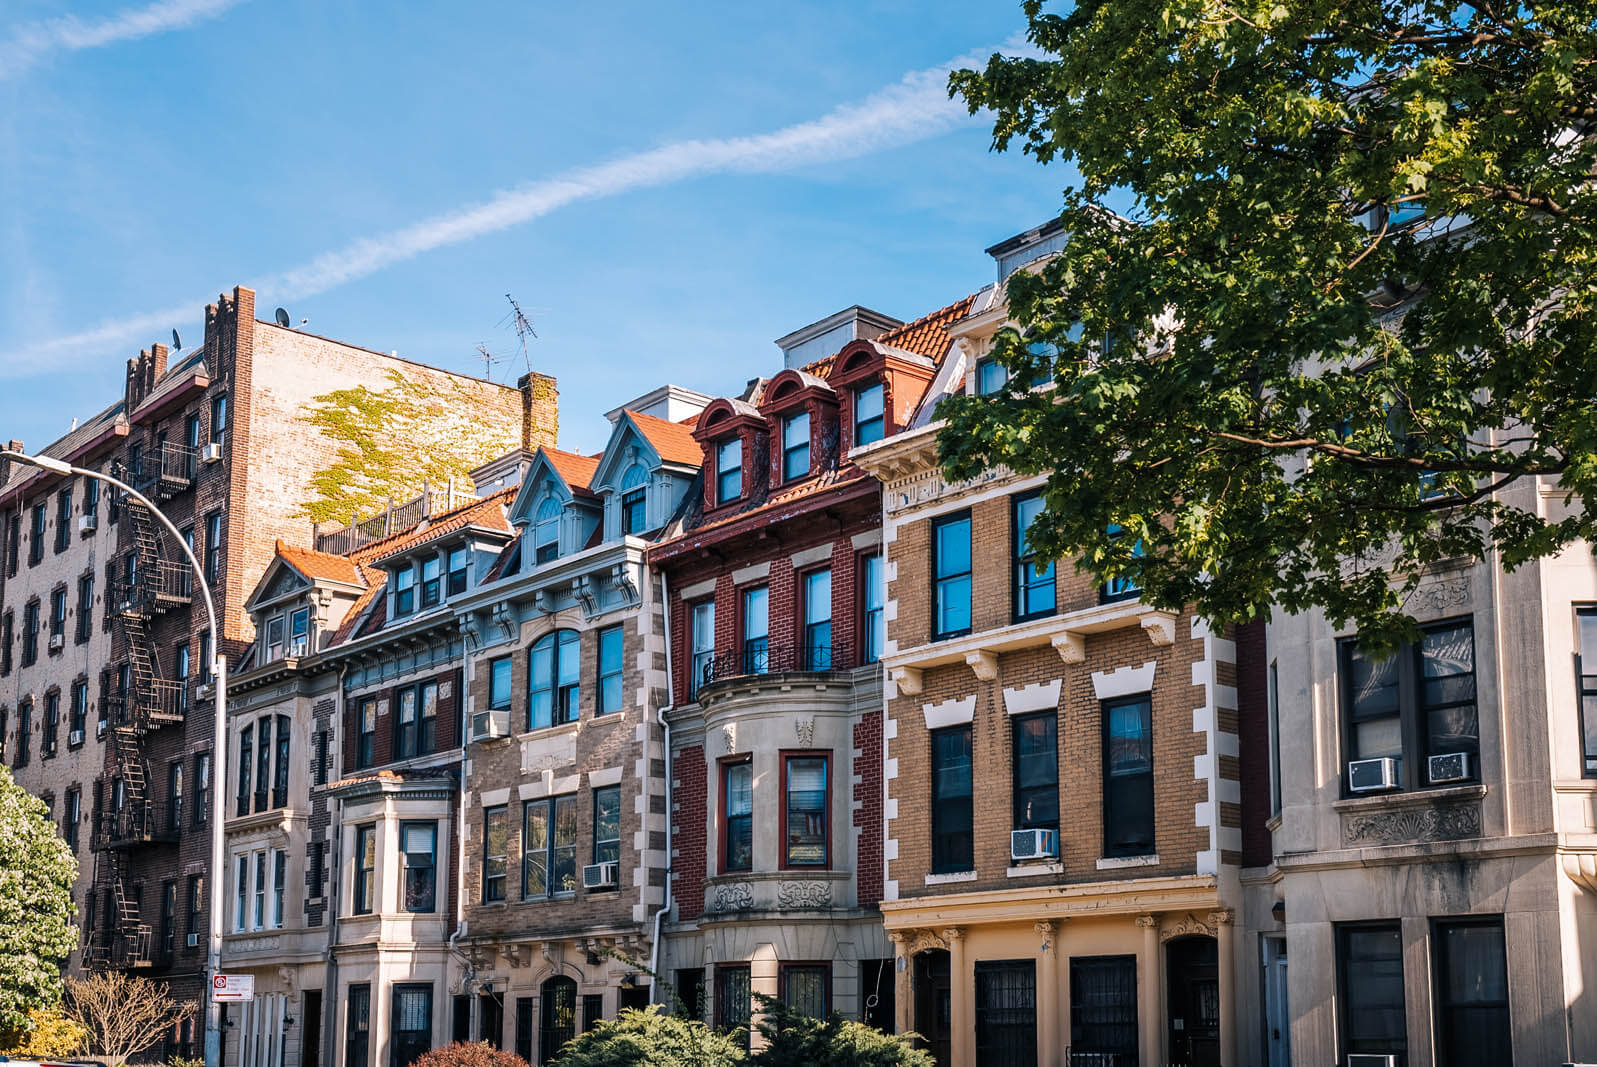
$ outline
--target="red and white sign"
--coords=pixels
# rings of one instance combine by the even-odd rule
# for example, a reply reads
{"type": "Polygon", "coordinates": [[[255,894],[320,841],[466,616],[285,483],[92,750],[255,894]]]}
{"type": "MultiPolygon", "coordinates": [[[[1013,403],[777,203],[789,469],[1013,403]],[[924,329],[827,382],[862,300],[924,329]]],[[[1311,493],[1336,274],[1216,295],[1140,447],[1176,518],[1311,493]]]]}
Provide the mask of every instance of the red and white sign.
{"type": "Polygon", "coordinates": [[[243,975],[215,974],[212,979],[212,992],[213,1000],[219,1003],[232,1002],[245,1002],[253,1000],[254,975],[243,975]]]}

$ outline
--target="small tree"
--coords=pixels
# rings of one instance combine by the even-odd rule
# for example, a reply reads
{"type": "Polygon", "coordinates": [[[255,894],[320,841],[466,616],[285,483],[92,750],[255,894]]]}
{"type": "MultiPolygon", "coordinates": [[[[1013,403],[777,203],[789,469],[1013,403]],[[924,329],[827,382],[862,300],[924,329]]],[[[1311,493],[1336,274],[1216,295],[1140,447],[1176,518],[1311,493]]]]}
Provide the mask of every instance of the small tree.
{"type": "Polygon", "coordinates": [[[577,1037],[566,1045],[560,1056],[561,1067],[723,1067],[746,1062],[747,1056],[740,1044],[731,1036],[717,1032],[699,1021],[665,1013],[657,1005],[644,1010],[624,1010],[616,1020],[604,1022],[594,1029],[577,1037]]]}
{"type": "Polygon", "coordinates": [[[754,1056],[754,1062],[762,1067],[935,1067],[935,1060],[926,1052],[912,1047],[908,1035],[886,1034],[862,1023],[844,1019],[835,1013],[823,1020],[805,1014],[774,998],[758,996],[764,1016],[758,1028],[768,1044],[754,1056]]]}
{"type": "Polygon", "coordinates": [[[446,1046],[430,1050],[416,1059],[411,1067],[530,1067],[524,1059],[508,1051],[497,1049],[485,1042],[469,1043],[457,1042],[446,1046]]]}
{"type": "Polygon", "coordinates": [[[72,1055],[83,1048],[87,1035],[83,1027],[58,1007],[48,1008],[36,1008],[29,1012],[27,1028],[0,1035],[0,1055],[18,1059],[57,1059],[72,1055]]]}
{"type": "Polygon", "coordinates": [[[0,765],[0,1031],[21,1031],[28,1028],[31,1009],[54,1007],[61,1000],[62,982],[60,967],[78,941],[71,890],[78,868],[69,846],[56,834],[44,803],[15,784],[9,771],[0,765]]]}
{"type": "Polygon", "coordinates": [[[120,1067],[132,1057],[152,1047],[173,1027],[191,1014],[193,1005],[175,1000],[163,986],[144,978],[132,977],[116,970],[94,974],[86,979],[67,978],[67,1013],[88,1032],[87,1047],[113,1067],[120,1067]]]}

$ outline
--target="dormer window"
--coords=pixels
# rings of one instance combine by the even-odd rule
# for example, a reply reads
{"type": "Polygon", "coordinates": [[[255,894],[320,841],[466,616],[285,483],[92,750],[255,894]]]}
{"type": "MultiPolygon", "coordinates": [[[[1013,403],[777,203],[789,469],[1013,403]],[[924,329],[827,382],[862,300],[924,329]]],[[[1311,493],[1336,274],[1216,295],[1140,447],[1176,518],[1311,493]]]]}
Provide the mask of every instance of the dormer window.
{"type": "Polygon", "coordinates": [[[438,606],[442,599],[441,560],[437,555],[425,558],[421,564],[421,603],[423,608],[438,606]]]}
{"type": "Polygon", "coordinates": [[[810,470],[810,418],[808,412],[801,412],[785,418],[783,426],[783,481],[792,481],[807,476],[810,470]]]}
{"type": "Polygon", "coordinates": [[[296,657],[305,655],[308,651],[309,637],[309,609],[301,608],[294,611],[290,617],[288,655],[296,657]]]}
{"type": "Polygon", "coordinates": [[[467,568],[469,556],[466,546],[461,546],[449,550],[447,560],[447,596],[453,597],[465,593],[467,589],[467,568]]]}
{"type": "Polygon", "coordinates": [[[742,444],[740,439],[731,439],[720,444],[717,449],[716,476],[716,504],[724,504],[737,499],[742,495],[742,444]]]}
{"type": "Polygon", "coordinates": [[[407,566],[395,572],[395,586],[394,615],[400,616],[409,614],[415,610],[415,573],[413,567],[407,566]]]}
{"type": "Polygon", "coordinates": [[[854,442],[855,446],[868,444],[881,440],[885,430],[884,407],[884,385],[879,382],[857,389],[854,394],[854,442]]]}
{"type": "Polygon", "coordinates": [[[272,662],[281,658],[283,652],[284,636],[284,619],[280,616],[275,616],[268,621],[266,635],[266,662],[272,662]]]}
{"type": "Polygon", "coordinates": [[[976,394],[981,395],[991,395],[1001,391],[1007,380],[1008,376],[1006,369],[994,359],[984,359],[978,363],[976,373],[976,394]]]}
{"type": "Polygon", "coordinates": [[[634,465],[628,470],[621,484],[621,529],[623,534],[642,534],[647,528],[647,494],[648,472],[642,465],[634,465]]]}
{"type": "Polygon", "coordinates": [[[559,556],[558,538],[560,517],[562,508],[559,500],[550,496],[540,504],[535,517],[533,536],[535,551],[535,564],[542,564],[552,561],[559,556]]]}

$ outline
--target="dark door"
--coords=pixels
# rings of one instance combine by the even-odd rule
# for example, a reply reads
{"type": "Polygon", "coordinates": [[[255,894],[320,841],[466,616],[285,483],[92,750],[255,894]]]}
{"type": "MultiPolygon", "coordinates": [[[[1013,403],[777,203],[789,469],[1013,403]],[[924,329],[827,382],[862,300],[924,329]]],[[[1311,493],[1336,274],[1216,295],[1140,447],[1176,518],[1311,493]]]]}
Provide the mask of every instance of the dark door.
{"type": "Polygon", "coordinates": [[[432,987],[429,983],[396,984],[393,988],[393,1007],[391,1023],[390,1067],[407,1067],[432,1047],[432,987]]]}
{"type": "Polygon", "coordinates": [[[949,954],[943,950],[930,950],[916,955],[914,962],[915,1030],[921,1036],[923,1045],[941,1067],[950,1067],[951,1059],[951,982],[949,954]]]}
{"type": "Polygon", "coordinates": [[[575,981],[567,977],[559,976],[545,981],[541,987],[540,1050],[539,1063],[546,1064],[555,1062],[561,1049],[576,1035],[576,1007],[577,987],[575,981]]]}
{"type": "Polygon", "coordinates": [[[309,990],[305,992],[301,1010],[302,1020],[302,1044],[300,1060],[302,1067],[319,1067],[320,1061],[322,1018],[322,995],[320,990],[309,990]]]}
{"type": "Polygon", "coordinates": [[[1166,947],[1168,984],[1167,996],[1170,1061],[1173,1067],[1219,1067],[1219,1003],[1217,942],[1211,937],[1197,936],[1170,941],[1166,947]]]}
{"type": "Polygon", "coordinates": [[[1035,960],[979,961],[975,964],[975,999],[976,1059],[978,1067],[1037,1067],[1037,1030],[1035,960]]]}

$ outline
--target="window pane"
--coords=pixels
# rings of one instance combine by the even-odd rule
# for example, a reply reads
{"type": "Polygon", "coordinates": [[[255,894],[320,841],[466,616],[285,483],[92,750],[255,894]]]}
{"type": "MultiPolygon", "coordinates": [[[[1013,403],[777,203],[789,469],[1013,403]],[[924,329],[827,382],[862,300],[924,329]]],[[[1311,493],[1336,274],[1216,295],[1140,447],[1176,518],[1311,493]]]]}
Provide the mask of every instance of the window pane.
{"type": "Polygon", "coordinates": [[[1058,822],[1056,715],[1049,713],[1014,720],[1014,774],[1015,828],[1034,828],[1057,829],[1058,822]]]}
{"type": "Polygon", "coordinates": [[[744,594],[743,632],[745,641],[759,639],[768,637],[769,628],[768,607],[768,590],[765,586],[748,590],[744,594]]]}
{"type": "Polygon", "coordinates": [[[935,552],[937,577],[970,573],[970,519],[963,518],[939,525],[936,530],[935,552]]]}
{"type": "Polygon", "coordinates": [[[1428,631],[1421,640],[1419,648],[1423,689],[1420,697],[1425,710],[1425,723],[1427,734],[1427,754],[1454,752],[1476,752],[1479,748],[1477,709],[1475,703],[1473,631],[1470,623],[1428,631]]]}
{"type": "Polygon", "coordinates": [[[977,368],[977,392],[981,395],[993,394],[1001,389],[1007,380],[1007,372],[1004,367],[995,360],[988,359],[980,362],[977,368]]]}
{"type": "Polygon", "coordinates": [[[622,703],[623,629],[618,626],[601,631],[598,638],[600,687],[599,698],[599,712],[610,712],[620,710],[622,703]]]}
{"type": "Polygon", "coordinates": [[[530,801],[524,810],[523,847],[523,897],[545,896],[548,892],[549,802],[545,800],[530,801]]]}
{"type": "Polygon", "coordinates": [[[491,673],[490,686],[490,707],[494,709],[502,709],[510,707],[513,664],[509,656],[492,661],[490,668],[491,673]]]}
{"type": "Polygon", "coordinates": [[[620,790],[617,785],[594,790],[594,863],[619,862],[621,826],[621,811],[620,790]]]}
{"type": "Polygon", "coordinates": [[[575,891],[578,885],[576,855],[578,828],[577,800],[575,796],[555,797],[554,808],[554,836],[550,875],[553,891],[559,893],[575,891]]]}
{"type": "Polygon", "coordinates": [[[817,1019],[825,1019],[828,1012],[828,998],[831,980],[830,967],[822,965],[812,966],[787,966],[782,969],[783,1001],[801,1013],[817,1019]]]}
{"type": "Polygon", "coordinates": [[[932,826],[933,870],[938,873],[968,870],[973,866],[972,735],[970,727],[966,726],[932,732],[932,826]]]}
{"type": "Polygon", "coordinates": [[[1441,977],[1439,994],[1438,1029],[1443,1047],[1442,1062],[1458,1067],[1494,1067],[1511,1062],[1510,1033],[1504,931],[1500,921],[1474,922],[1439,924],[1436,936],[1437,967],[1441,977]]]}
{"type": "Polygon", "coordinates": [[[1397,925],[1376,927],[1342,927],[1342,967],[1339,975],[1347,1030],[1347,1052],[1403,1052],[1406,1048],[1406,1028],[1401,936],[1397,925]]]}
{"type": "Polygon", "coordinates": [[[827,861],[827,766],[824,757],[790,758],[787,762],[787,860],[788,864],[824,866],[827,861]]]}
{"type": "Polygon", "coordinates": [[[549,634],[537,641],[529,651],[529,730],[551,725],[552,721],[555,642],[555,635],[549,634]]]}
{"type": "Polygon", "coordinates": [[[752,767],[749,762],[726,766],[725,771],[726,870],[748,870],[752,864],[752,767]]]}

